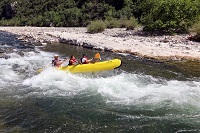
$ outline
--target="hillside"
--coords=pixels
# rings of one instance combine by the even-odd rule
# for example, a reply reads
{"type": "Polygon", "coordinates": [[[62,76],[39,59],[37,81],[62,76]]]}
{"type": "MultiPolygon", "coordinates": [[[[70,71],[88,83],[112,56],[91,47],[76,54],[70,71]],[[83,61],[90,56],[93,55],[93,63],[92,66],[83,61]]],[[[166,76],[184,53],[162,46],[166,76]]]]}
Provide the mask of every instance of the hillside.
{"type": "Polygon", "coordinates": [[[5,26],[47,26],[47,27],[51,26],[62,27],[87,26],[91,21],[96,20],[102,20],[106,21],[115,20],[123,20],[132,18],[136,18],[140,24],[144,25],[144,30],[151,31],[174,32],[182,33],[187,32],[192,25],[199,20],[200,16],[200,0],[92,0],[94,1],[86,0],[22,0],[2,0],[0,3],[0,25],[5,26]]]}

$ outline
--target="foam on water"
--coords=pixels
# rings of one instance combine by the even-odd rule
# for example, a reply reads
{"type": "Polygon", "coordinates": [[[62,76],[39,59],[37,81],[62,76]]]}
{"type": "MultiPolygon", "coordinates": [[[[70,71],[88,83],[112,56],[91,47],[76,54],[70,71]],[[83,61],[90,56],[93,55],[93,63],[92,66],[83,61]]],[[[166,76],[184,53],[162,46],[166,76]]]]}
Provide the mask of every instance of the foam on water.
{"type": "Polygon", "coordinates": [[[0,66],[0,68],[1,72],[0,70],[1,83],[1,87],[5,86],[9,81],[11,84],[16,81],[19,77],[19,76],[16,72],[12,70],[12,68],[11,64],[15,62],[15,60],[11,59],[12,60],[1,59],[0,66]]]}
{"type": "MultiPolygon", "coordinates": [[[[133,73],[134,69],[128,70],[131,65],[126,67],[120,67],[130,72],[117,71],[119,73],[107,72],[103,75],[98,73],[92,74],[72,74],[57,70],[51,66],[51,61],[55,53],[49,53],[35,49],[31,51],[26,49],[14,49],[16,45],[13,45],[13,53],[9,54],[7,60],[2,58],[0,62],[0,92],[1,132],[51,132],[127,132],[185,132],[189,131],[198,132],[200,125],[199,119],[200,101],[200,79],[188,79],[187,81],[169,80],[162,78],[157,78],[147,75],[133,73]],[[42,72],[38,74],[37,70],[43,66],[47,66],[42,72]]],[[[143,67],[143,64],[138,64],[139,66],[143,67]]],[[[161,71],[155,71],[156,74],[161,71]]],[[[75,53],[72,49],[71,53],[75,53]]],[[[109,54],[105,56],[111,57],[109,54]]],[[[165,73],[160,73],[161,76],[165,73]]],[[[128,56],[123,54],[121,55],[128,56]]]]}
{"type": "Polygon", "coordinates": [[[98,92],[105,96],[109,97],[110,102],[114,102],[126,104],[155,104],[160,103],[164,101],[173,101],[174,103],[181,104],[194,104],[200,107],[199,101],[200,97],[200,83],[198,82],[193,82],[187,81],[189,82],[177,81],[166,81],[164,80],[158,81],[158,79],[155,79],[150,76],[131,74],[126,74],[124,73],[108,79],[104,79],[103,84],[99,84],[98,92]]]}
{"type": "Polygon", "coordinates": [[[9,85],[13,84],[17,82],[20,83],[26,78],[30,76],[33,76],[33,73],[35,73],[39,66],[43,66],[42,65],[47,63],[50,58],[48,58],[49,53],[45,52],[35,53],[37,52],[24,52],[24,56],[20,56],[19,54],[15,53],[8,54],[8,56],[11,58],[7,59],[2,58],[0,64],[0,70],[1,68],[0,74],[1,80],[0,80],[2,88],[5,85],[9,85]]]}
{"type": "Polygon", "coordinates": [[[103,77],[96,77],[87,75],[73,74],[63,72],[57,70],[52,67],[47,68],[38,75],[37,70],[42,66],[49,64],[53,56],[55,54],[41,51],[38,52],[25,52],[23,56],[13,53],[8,56],[12,57],[8,59],[2,59],[0,63],[0,69],[1,67],[0,76],[1,77],[0,81],[2,88],[10,84],[27,86],[28,88],[32,88],[32,94],[54,96],[67,96],[69,97],[81,94],[85,92],[89,93],[92,92],[96,92],[96,94],[99,94],[109,103],[128,105],[155,104],[160,104],[165,101],[170,101],[176,104],[183,105],[191,105],[199,108],[200,106],[199,102],[200,98],[200,81],[180,81],[174,80],[168,81],[164,79],[154,78],[151,76],[123,72],[120,74],[111,76],[103,77]]]}
{"type": "Polygon", "coordinates": [[[68,96],[77,95],[81,92],[86,91],[95,91],[101,95],[106,99],[108,103],[135,105],[140,104],[159,104],[165,101],[171,101],[176,104],[182,105],[188,104],[188,105],[192,104],[193,106],[200,107],[199,101],[200,99],[200,82],[186,81],[178,81],[174,80],[170,81],[167,81],[163,79],[157,79],[149,76],[134,74],[121,73],[121,74],[109,77],[100,77],[96,78],[79,75],[75,75],[56,70],[53,68],[47,68],[41,73],[31,78],[24,81],[23,84],[41,89],[46,94],[51,95],[68,96]],[[52,87],[53,89],[49,89],[52,87]]]}

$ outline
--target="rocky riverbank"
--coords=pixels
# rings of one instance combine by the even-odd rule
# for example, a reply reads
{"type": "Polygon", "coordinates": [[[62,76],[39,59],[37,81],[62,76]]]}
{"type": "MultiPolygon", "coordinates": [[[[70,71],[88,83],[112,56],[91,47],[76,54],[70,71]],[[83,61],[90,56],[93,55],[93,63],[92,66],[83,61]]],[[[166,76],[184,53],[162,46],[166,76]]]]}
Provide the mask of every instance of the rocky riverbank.
{"type": "Polygon", "coordinates": [[[200,42],[193,42],[187,39],[191,36],[187,34],[185,35],[181,35],[167,36],[169,35],[156,36],[148,34],[143,33],[140,29],[134,30],[126,31],[126,29],[106,29],[103,33],[91,34],[87,33],[87,28],[66,28],[44,27],[0,27],[0,30],[20,35],[19,39],[26,40],[24,41],[32,42],[36,45],[45,45],[46,43],[57,42],[67,43],[68,44],[82,46],[87,48],[117,52],[129,53],[140,57],[163,60],[200,60],[200,42]]]}

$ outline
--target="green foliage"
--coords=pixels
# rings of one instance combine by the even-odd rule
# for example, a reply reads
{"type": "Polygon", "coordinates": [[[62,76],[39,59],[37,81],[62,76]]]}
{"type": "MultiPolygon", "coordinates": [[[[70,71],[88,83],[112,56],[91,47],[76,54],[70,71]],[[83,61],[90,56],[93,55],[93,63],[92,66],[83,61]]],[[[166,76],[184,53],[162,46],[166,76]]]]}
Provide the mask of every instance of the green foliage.
{"type": "Polygon", "coordinates": [[[194,24],[191,29],[191,31],[196,33],[197,34],[192,37],[189,39],[194,40],[200,42],[200,20],[195,23],[194,24]]]}
{"type": "Polygon", "coordinates": [[[124,0],[124,6],[120,11],[119,9],[119,14],[121,19],[130,19],[133,15],[132,11],[133,13],[133,4],[132,0],[124,0]]]}
{"type": "MultiPolygon", "coordinates": [[[[133,1],[131,0],[97,0],[93,1],[83,0],[39,0],[2,0],[0,3],[0,20],[4,21],[3,18],[8,18],[1,12],[5,11],[5,6],[13,4],[13,2],[14,2],[18,3],[14,6],[16,12],[10,21],[19,20],[19,21],[15,23],[19,25],[23,25],[25,24],[27,25],[40,26],[86,26],[91,22],[89,21],[98,20],[110,20],[114,18],[115,19],[128,19],[133,16],[133,1]],[[21,22],[21,18],[27,18],[26,22],[22,21],[21,22]]],[[[6,20],[5,23],[9,23],[6,20]]]]}
{"type": "Polygon", "coordinates": [[[1,20],[4,16],[3,17],[3,12],[5,4],[4,1],[0,1],[0,18],[1,20]]]}
{"type": "Polygon", "coordinates": [[[82,14],[80,10],[81,9],[75,8],[68,8],[70,9],[66,9],[64,13],[63,13],[65,17],[64,23],[65,21],[65,26],[79,26],[80,24],[82,14]]]}
{"type": "Polygon", "coordinates": [[[107,28],[119,28],[120,27],[120,23],[119,20],[113,19],[109,19],[111,20],[106,20],[105,23],[107,28]]]}
{"type": "Polygon", "coordinates": [[[200,21],[199,21],[195,23],[192,27],[192,31],[200,35],[200,21]]]}
{"type": "Polygon", "coordinates": [[[187,32],[189,28],[193,23],[197,16],[199,12],[199,10],[197,7],[196,3],[191,0],[144,0],[142,4],[141,5],[143,12],[140,20],[141,20],[144,25],[145,25],[144,30],[153,31],[172,32],[179,32],[184,33],[182,32],[187,32]]]}
{"type": "Polygon", "coordinates": [[[128,19],[120,19],[119,22],[119,27],[122,28],[127,28],[127,30],[130,30],[135,28],[136,26],[137,28],[137,22],[135,18],[131,18],[130,20],[128,19]]]}
{"type": "Polygon", "coordinates": [[[138,23],[136,19],[133,17],[131,17],[130,20],[126,20],[125,22],[125,26],[127,29],[128,30],[134,30],[137,26],[138,28],[138,23]]]}
{"type": "MultiPolygon", "coordinates": [[[[66,26],[70,25],[71,26],[75,26],[79,25],[80,20],[79,16],[81,16],[80,13],[80,9],[76,8],[76,2],[73,0],[67,0],[69,1],[61,0],[35,0],[9,0],[10,1],[6,3],[4,2],[0,2],[0,12],[6,8],[2,9],[4,8],[6,4],[13,5],[13,2],[16,2],[14,7],[13,7],[16,11],[15,17],[10,20],[11,22],[5,21],[5,23],[7,23],[11,24],[14,20],[19,20],[15,22],[18,25],[24,25],[43,26],[51,26],[49,25],[58,26],[66,26]],[[70,17],[72,18],[68,21],[65,21],[70,17]],[[26,22],[25,20],[20,18],[27,18],[26,22]],[[66,11],[64,15],[63,11],[66,11]]],[[[0,18],[5,18],[3,13],[0,14],[0,18]]],[[[4,22],[0,23],[3,24],[4,22]]],[[[6,1],[8,1],[7,0],[3,0],[6,1]]],[[[4,21],[3,19],[1,20],[4,21]]]]}
{"type": "Polygon", "coordinates": [[[89,24],[90,21],[97,20],[104,20],[106,18],[112,18],[116,13],[115,9],[109,5],[105,3],[97,2],[99,1],[95,1],[93,2],[88,2],[88,3],[86,2],[82,7],[82,11],[83,15],[82,19],[84,23],[83,25],[85,25],[89,24]]]}
{"type": "Polygon", "coordinates": [[[119,13],[115,10],[115,8],[110,6],[109,8],[108,6],[108,10],[104,13],[104,17],[105,19],[106,20],[110,21],[119,17],[119,13]]]}
{"type": "Polygon", "coordinates": [[[101,20],[94,20],[96,21],[92,21],[90,25],[88,25],[87,30],[87,32],[92,33],[98,33],[104,31],[106,27],[106,24],[101,20]]]}
{"type": "MultiPolygon", "coordinates": [[[[117,10],[121,10],[122,9],[124,4],[124,0],[105,0],[105,4],[106,3],[110,5],[116,9],[117,10]]],[[[102,1],[103,1],[104,0],[102,0],[102,1]]]]}
{"type": "Polygon", "coordinates": [[[24,26],[26,25],[35,26],[87,26],[91,21],[98,20],[104,20],[108,28],[123,27],[129,29],[133,29],[137,27],[138,23],[135,18],[144,25],[144,30],[151,31],[156,31],[169,33],[180,32],[187,32],[190,27],[196,20],[197,15],[200,14],[200,0],[96,0],[92,1],[86,0],[0,0],[0,25],[5,25],[24,26]]]}
{"type": "Polygon", "coordinates": [[[107,28],[127,28],[127,30],[132,30],[139,26],[138,22],[137,21],[134,17],[129,18],[131,19],[121,19],[119,20],[115,19],[107,20],[105,21],[107,28]]]}

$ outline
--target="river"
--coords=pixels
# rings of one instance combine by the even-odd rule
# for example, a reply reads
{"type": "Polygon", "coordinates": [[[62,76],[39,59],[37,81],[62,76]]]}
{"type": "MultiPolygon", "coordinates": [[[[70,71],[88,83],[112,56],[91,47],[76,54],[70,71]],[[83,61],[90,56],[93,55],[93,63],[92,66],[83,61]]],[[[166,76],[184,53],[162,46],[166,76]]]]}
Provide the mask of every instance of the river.
{"type": "Polygon", "coordinates": [[[49,66],[54,54],[59,54],[62,59],[71,55],[75,55],[78,59],[85,52],[90,58],[98,51],[86,49],[79,47],[63,44],[49,44],[45,47],[19,47],[23,43],[16,39],[14,35],[3,32],[0,32],[0,49],[6,51],[6,58],[1,58],[0,67],[0,132],[6,133],[11,132],[16,132],[59,133],[98,133],[154,133],[172,133],[189,132],[196,133],[200,132],[200,81],[199,77],[187,77],[182,73],[164,65],[160,62],[150,60],[142,59],[133,56],[120,53],[118,54],[100,51],[102,60],[107,60],[115,58],[120,58],[123,63],[121,67],[113,71],[95,73],[79,74],[72,74],[56,70],[52,67],[48,67],[38,75],[37,70],[44,66],[49,66]]]}

